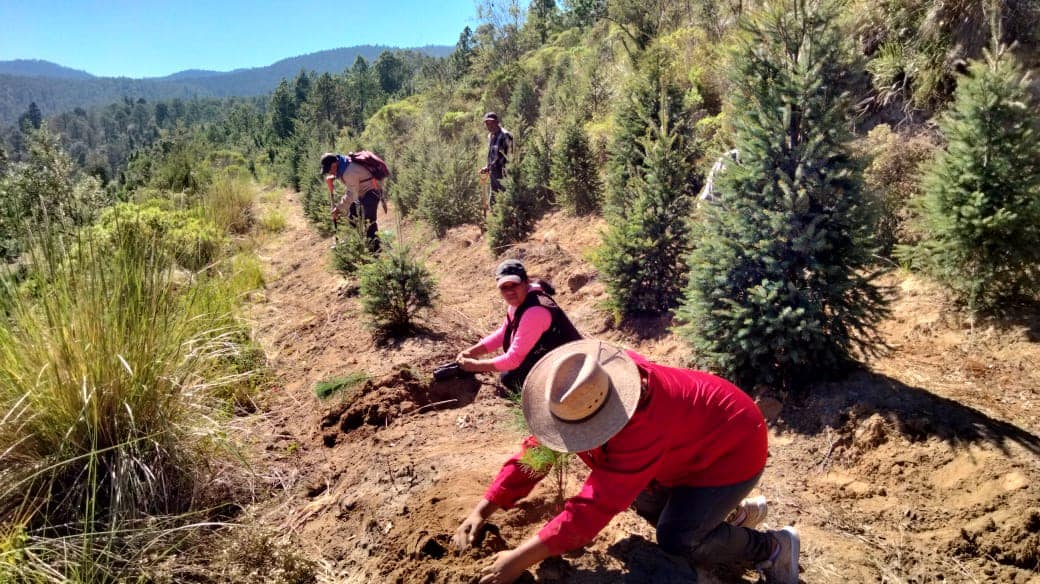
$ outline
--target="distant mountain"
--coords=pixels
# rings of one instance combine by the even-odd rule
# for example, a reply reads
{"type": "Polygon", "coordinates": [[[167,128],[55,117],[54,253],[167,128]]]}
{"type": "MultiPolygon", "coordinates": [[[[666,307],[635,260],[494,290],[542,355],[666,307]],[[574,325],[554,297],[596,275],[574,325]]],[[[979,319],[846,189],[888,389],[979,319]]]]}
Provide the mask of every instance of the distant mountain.
{"type": "Polygon", "coordinates": [[[95,77],[84,71],[69,68],[44,60],[20,60],[0,61],[0,74],[33,77],[43,77],[63,79],[90,79],[95,77]]]}
{"type": "Polygon", "coordinates": [[[411,50],[435,57],[448,56],[454,48],[449,46],[427,46],[410,49],[399,49],[382,46],[364,45],[319,52],[285,59],[268,66],[224,72],[193,69],[178,72],[165,77],[141,79],[98,77],[44,61],[0,61],[0,125],[12,124],[35,101],[46,117],[76,108],[104,105],[127,98],[143,98],[149,101],[177,98],[247,96],[261,95],[272,91],[282,79],[295,77],[301,69],[318,73],[340,72],[352,66],[358,55],[372,63],[383,51],[411,50]]]}
{"type": "Polygon", "coordinates": [[[150,79],[154,80],[173,81],[185,79],[202,78],[224,75],[224,72],[205,70],[193,69],[189,69],[172,74],[164,77],[150,79]]]}

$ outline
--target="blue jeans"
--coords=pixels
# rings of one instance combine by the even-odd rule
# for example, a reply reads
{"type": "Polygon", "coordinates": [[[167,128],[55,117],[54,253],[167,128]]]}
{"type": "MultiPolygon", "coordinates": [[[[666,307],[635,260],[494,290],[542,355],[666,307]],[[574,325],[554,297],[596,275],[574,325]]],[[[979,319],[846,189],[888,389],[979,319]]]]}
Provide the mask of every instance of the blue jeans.
{"type": "Polygon", "coordinates": [[[765,533],[741,527],[734,527],[724,521],[728,513],[739,505],[740,501],[748,495],[761,477],[761,473],[742,483],[718,487],[653,487],[643,491],[633,503],[632,507],[641,516],[656,526],[658,545],[669,554],[687,555],[697,564],[755,563],[769,559],[772,548],[772,539],[765,533]]]}

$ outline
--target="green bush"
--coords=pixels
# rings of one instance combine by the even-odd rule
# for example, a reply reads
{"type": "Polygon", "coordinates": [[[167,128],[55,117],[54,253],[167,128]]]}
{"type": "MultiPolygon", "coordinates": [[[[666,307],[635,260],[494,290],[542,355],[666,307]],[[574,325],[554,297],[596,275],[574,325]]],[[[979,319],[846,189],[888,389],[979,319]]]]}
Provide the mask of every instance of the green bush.
{"type": "Polygon", "coordinates": [[[186,269],[197,271],[216,261],[224,249],[225,237],[221,230],[210,220],[202,216],[202,209],[170,210],[170,202],[150,201],[143,204],[129,203],[120,203],[104,211],[93,228],[92,233],[99,242],[114,246],[130,237],[148,240],[154,238],[160,241],[159,251],[186,269]]]}
{"type": "Polygon", "coordinates": [[[601,187],[595,162],[592,156],[587,136],[579,124],[573,121],[565,124],[553,151],[551,167],[551,185],[557,201],[566,209],[576,215],[590,214],[598,210],[600,206],[601,187]]]}
{"type": "Polygon", "coordinates": [[[882,124],[870,131],[862,148],[869,163],[864,172],[864,192],[876,218],[875,234],[874,239],[881,255],[890,256],[896,244],[912,243],[920,237],[913,232],[913,203],[922,191],[922,175],[924,163],[929,162],[934,155],[936,147],[929,139],[921,135],[907,136],[894,133],[889,126],[882,124]]]}
{"type": "Polygon", "coordinates": [[[481,204],[479,178],[473,163],[473,155],[464,146],[444,146],[436,160],[429,160],[421,180],[421,189],[417,207],[417,216],[433,227],[438,236],[443,236],[450,228],[465,224],[478,222],[481,217],[481,204]]]}
{"type": "Polygon", "coordinates": [[[283,231],[287,228],[287,220],[285,214],[281,211],[276,209],[272,209],[260,217],[259,224],[264,231],[271,233],[279,233],[283,231]]]}
{"type": "Polygon", "coordinates": [[[411,250],[402,244],[386,245],[384,251],[372,262],[361,268],[359,285],[363,309],[377,329],[389,334],[408,333],[412,327],[412,320],[418,311],[431,306],[436,293],[434,280],[422,262],[412,257],[411,250]]]}
{"type": "Polygon", "coordinates": [[[939,124],[949,143],[926,173],[922,217],[926,238],[914,248],[899,248],[899,255],[942,282],[973,311],[997,309],[1001,300],[1021,294],[1032,295],[1040,289],[1040,133],[1040,123],[1028,89],[1029,77],[1009,52],[1002,52],[970,65],[970,74],[962,79],[953,104],[939,124]]]}
{"type": "Polygon", "coordinates": [[[365,232],[366,228],[362,221],[355,221],[345,220],[340,222],[337,232],[337,240],[332,252],[333,264],[335,269],[346,276],[354,276],[366,264],[373,260],[375,255],[365,232]]]}
{"type": "Polygon", "coordinates": [[[188,270],[197,271],[204,268],[213,262],[220,256],[224,246],[224,237],[220,229],[210,220],[195,216],[177,217],[175,222],[170,225],[166,233],[166,242],[170,247],[178,264],[188,270]]]}
{"type": "Polygon", "coordinates": [[[646,140],[643,149],[645,153],[643,166],[628,182],[628,197],[632,202],[627,205],[615,207],[608,216],[608,229],[604,236],[603,246],[596,252],[596,265],[603,275],[616,317],[664,313],[678,305],[686,279],[685,257],[689,250],[689,217],[693,195],[691,169],[684,161],[685,144],[681,136],[673,134],[664,126],[654,129],[654,140],[646,140]]]}
{"type": "Polygon", "coordinates": [[[538,190],[530,187],[524,180],[527,173],[523,172],[530,166],[526,161],[528,157],[524,151],[518,149],[513,153],[512,162],[517,170],[504,179],[505,190],[497,194],[494,205],[488,218],[487,231],[487,239],[492,252],[499,253],[507,246],[524,240],[534,228],[535,222],[541,214],[543,206],[538,199],[538,190]]]}

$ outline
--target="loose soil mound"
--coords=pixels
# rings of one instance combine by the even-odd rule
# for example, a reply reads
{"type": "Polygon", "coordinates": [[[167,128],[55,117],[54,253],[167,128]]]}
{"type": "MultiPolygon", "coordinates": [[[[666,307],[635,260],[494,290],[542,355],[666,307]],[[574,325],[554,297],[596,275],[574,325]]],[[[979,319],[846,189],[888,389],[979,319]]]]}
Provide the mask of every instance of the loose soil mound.
{"type": "Polygon", "coordinates": [[[399,365],[394,372],[379,379],[367,381],[359,391],[349,392],[338,405],[330,409],[322,418],[323,443],[327,446],[333,446],[340,440],[341,436],[364,426],[385,427],[393,421],[409,415],[440,409],[460,408],[473,402],[481,386],[475,377],[466,375],[458,378],[441,381],[423,379],[407,365],[399,365]]]}

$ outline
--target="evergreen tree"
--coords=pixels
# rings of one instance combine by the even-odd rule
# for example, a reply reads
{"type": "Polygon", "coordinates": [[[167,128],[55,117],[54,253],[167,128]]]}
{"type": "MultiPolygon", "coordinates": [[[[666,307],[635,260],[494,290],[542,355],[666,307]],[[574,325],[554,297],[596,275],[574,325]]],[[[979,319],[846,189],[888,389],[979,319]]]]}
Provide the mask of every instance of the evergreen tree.
{"type": "Polygon", "coordinates": [[[608,167],[607,209],[623,214],[625,206],[632,200],[628,196],[629,182],[643,165],[645,154],[644,145],[654,143],[649,138],[655,124],[662,119],[662,108],[668,124],[667,133],[673,133],[672,125],[685,123],[689,116],[684,112],[682,91],[673,83],[669,81],[667,60],[659,51],[652,51],[642,59],[643,71],[632,80],[625,89],[615,116],[615,128],[608,167]]]}
{"type": "Polygon", "coordinates": [[[287,81],[283,79],[272,94],[268,109],[268,124],[274,137],[278,140],[285,140],[293,133],[296,114],[296,106],[293,93],[290,89],[287,81]]]}
{"type": "Polygon", "coordinates": [[[472,62],[476,43],[472,29],[467,25],[462,32],[461,32],[454,51],[448,59],[450,67],[450,73],[453,79],[461,79],[468,71],[472,62]]]}
{"type": "Polygon", "coordinates": [[[408,77],[408,71],[405,62],[393,52],[389,51],[383,51],[375,61],[374,66],[382,91],[388,95],[395,95],[403,89],[408,77]]]}
{"type": "Polygon", "coordinates": [[[27,134],[35,130],[40,130],[43,120],[42,113],[35,101],[31,101],[27,110],[19,119],[19,126],[23,133],[27,134]]]}
{"type": "Polygon", "coordinates": [[[327,72],[318,77],[310,92],[309,98],[303,110],[303,115],[320,144],[329,150],[334,147],[335,138],[339,128],[347,121],[344,115],[344,99],[340,88],[333,77],[327,72]]]}
{"type": "Polygon", "coordinates": [[[310,77],[304,69],[301,69],[294,81],[294,90],[296,107],[299,108],[308,100],[312,83],[310,77]]]}
{"type": "MultiPolygon", "coordinates": [[[[504,180],[505,191],[496,196],[495,203],[488,221],[488,242],[492,251],[497,253],[509,245],[523,240],[530,234],[538,217],[538,211],[541,207],[536,198],[536,193],[524,180],[524,172],[514,172],[504,180]]],[[[518,167],[523,167],[526,159],[525,153],[518,149],[513,155],[513,164],[518,167]]],[[[522,129],[517,131],[518,136],[522,135],[522,129]]]]}
{"type": "Polygon", "coordinates": [[[901,248],[898,253],[949,287],[972,310],[994,309],[1000,300],[1014,295],[1035,293],[1040,285],[1040,125],[1035,107],[1031,107],[1028,78],[1010,51],[1000,51],[970,65],[969,74],[962,78],[956,91],[953,105],[939,123],[949,143],[927,171],[924,179],[923,222],[928,236],[917,248],[901,248]]]}
{"type": "Polygon", "coordinates": [[[517,122],[516,127],[531,127],[537,119],[540,104],[539,99],[531,82],[526,75],[521,77],[512,93],[509,107],[509,111],[517,122]]]}
{"type": "Polygon", "coordinates": [[[609,227],[596,257],[596,265],[603,275],[616,316],[667,312],[678,304],[686,278],[685,256],[689,251],[688,218],[693,191],[689,167],[684,158],[683,137],[668,131],[668,124],[665,118],[654,130],[654,136],[643,145],[646,155],[641,172],[631,181],[628,196],[633,202],[624,209],[608,216],[609,227]]]}
{"type": "Polygon", "coordinates": [[[550,162],[551,150],[550,141],[546,136],[544,131],[530,131],[525,138],[523,146],[525,154],[520,162],[516,166],[524,184],[530,192],[539,209],[543,210],[555,203],[550,187],[551,179],[551,166],[550,162]]]}
{"type": "Polygon", "coordinates": [[[589,214],[598,210],[600,205],[600,183],[587,135],[576,121],[568,121],[562,129],[552,156],[551,169],[551,187],[555,193],[557,201],[572,213],[579,215],[589,214]]]}
{"type": "Polygon", "coordinates": [[[825,0],[782,0],[746,22],[734,64],[732,108],[740,162],[732,164],[719,182],[719,200],[707,208],[704,220],[694,228],[694,250],[690,256],[690,278],[685,301],[678,313],[684,324],[678,332],[694,346],[701,365],[714,368],[748,389],[759,383],[794,388],[850,363],[853,346],[869,350],[877,338],[875,327],[887,310],[870,268],[871,255],[869,215],[860,192],[857,167],[849,153],[847,124],[848,108],[845,96],[835,92],[849,64],[835,20],[835,4],[825,0]]]}

